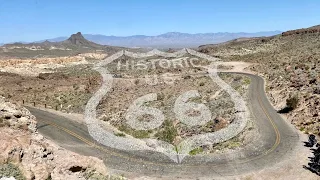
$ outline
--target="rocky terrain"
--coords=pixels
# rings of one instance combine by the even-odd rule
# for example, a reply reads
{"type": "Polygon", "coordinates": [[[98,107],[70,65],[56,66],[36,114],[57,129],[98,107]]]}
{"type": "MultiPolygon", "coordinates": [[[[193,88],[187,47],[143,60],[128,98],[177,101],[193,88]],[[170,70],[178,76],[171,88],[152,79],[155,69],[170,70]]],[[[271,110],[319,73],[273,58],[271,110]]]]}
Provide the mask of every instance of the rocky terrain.
{"type": "Polygon", "coordinates": [[[103,59],[109,55],[101,53],[82,53],[74,56],[60,57],[48,57],[30,58],[26,59],[12,58],[7,58],[0,61],[0,72],[5,72],[17,74],[25,76],[37,76],[42,73],[50,73],[55,72],[56,69],[66,67],[71,67],[76,65],[87,64],[92,64],[94,60],[99,60],[103,59]]]}
{"type": "MultiPolygon", "coordinates": [[[[132,61],[125,56],[107,66],[114,75],[114,83],[112,91],[101,102],[98,107],[99,118],[103,121],[117,127],[119,131],[113,131],[118,136],[133,136],[137,138],[155,138],[177,145],[182,139],[192,135],[213,132],[228,126],[233,120],[234,110],[232,102],[226,93],[219,90],[209,77],[205,76],[206,71],[200,68],[163,68],[158,65],[140,72],[136,64],[129,66],[132,61]],[[164,124],[153,131],[135,130],[129,127],[124,121],[124,115],[130,104],[136,99],[149,93],[156,93],[158,97],[156,101],[143,104],[162,110],[167,118],[164,124]],[[201,97],[192,99],[187,102],[201,103],[206,105],[214,115],[210,121],[204,125],[193,128],[189,128],[176,120],[172,110],[173,103],[182,92],[195,89],[199,90],[201,97]],[[119,71],[117,67],[119,62],[126,65],[119,71]],[[152,78],[158,78],[155,84],[152,78]]],[[[84,39],[80,32],[59,43],[44,42],[25,45],[21,44],[6,45],[0,48],[0,95],[15,103],[31,105],[66,112],[83,113],[85,106],[88,101],[101,85],[102,80],[100,74],[92,69],[93,64],[120,49],[96,44],[84,39]]],[[[271,37],[253,38],[243,38],[216,45],[207,45],[199,47],[199,51],[218,57],[225,61],[242,61],[254,63],[250,70],[257,72],[265,77],[267,84],[267,93],[274,106],[303,132],[319,134],[320,108],[320,71],[319,34],[312,26],[312,30],[301,30],[271,37]]],[[[35,118],[25,109],[17,105],[11,104],[1,97],[0,102],[0,178],[13,176],[18,179],[103,179],[107,174],[107,170],[102,161],[95,158],[81,156],[61,148],[37,133],[35,118]]],[[[191,151],[190,155],[204,154],[231,149],[236,149],[244,145],[244,141],[249,141],[244,133],[227,142],[216,145],[200,147],[191,151]]],[[[250,80],[244,76],[223,74],[220,77],[245,97],[250,80]]],[[[149,121],[150,116],[141,116],[140,121],[149,121]]],[[[253,127],[250,123],[245,130],[249,132],[253,127]]],[[[198,111],[189,111],[189,115],[197,115],[198,111]]],[[[209,65],[206,61],[202,60],[199,65],[209,65]]],[[[230,67],[220,66],[218,67],[227,71],[230,67]]]]}
{"type": "Polygon", "coordinates": [[[37,106],[42,106],[46,105],[50,108],[62,111],[66,111],[83,112],[85,104],[99,85],[101,78],[97,72],[93,71],[91,65],[77,65],[68,67],[60,68],[52,73],[41,73],[37,76],[24,76],[10,73],[0,72],[0,77],[1,84],[7,84],[4,86],[0,86],[0,94],[14,102],[22,103],[23,100],[25,104],[31,105],[35,102],[37,106]]]}
{"type": "MultiPolygon", "coordinates": [[[[115,78],[113,85],[113,89],[103,100],[100,104],[98,113],[101,120],[106,121],[123,132],[138,138],[156,138],[170,143],[177,144],[183,139],[194,135],[207,133],[216,131],[226,127],[233,121],[235,112],[234,105],[229,95],[218,86],[209,76],[198,74],[183,73],[183,70],[177,71],[169,77],[175,77],[169,84],[162,76],[166,73],[157,73],[157,82],[149,83],[154,80],[146,78],[144,73],[136,73],[136,77],[126,78],[115,78]],[[153,130],[143,131],[138,131],[133,129],[126,124],[125,114],[130,106],[136,99],[151,93],[157,93],[157,101],[145,103],[144,106],[156,108],[160,110],[165,114],[167,123],[160,127],[153,130]],[[207,106],[212,114],[212,119],[206,124],[190,128],[178,120],[175,116],[173,109],[176,99],[183,94],[191,90],[198,90],[201,96],[196,98],[191,98],[188,102],[203,104],[207,106]]],[[[241,75],[228,75],[224,74],[220,76],[234,88],[244,95],[251,80],[241,75]]],[[[148,121],[148,117],[141,117],[140,121],[148,121]]],[[[195,115],[195,117],[197,112],[189,112],[190,116],[195,115]]],[[[157,71],[166,71],[160,68],[157,71]]],[[[153,73],[150,77],[154,78],[153,73]]],[[[120,134],[123,136],[126,134],[120,134]]]]}
{"type": "Polygon", "coordinates": [[[255,71],[264,76],[266,80],[266,90],[270,100],[278,111],[285,114],[290,122],[292,122],[297,128],[306,133],[312,133],[320,135],[320,75],[320,35],[319,26],[315,26],[310,28],[296,30],[285,32],[280,35],[269,37],[238,39],[216,45],[205,45],[199,47],[199,51],[215,56],[219,57],[225,61],[241,61],[257,63],[250,68],[255,71]]]}
{"type": "Polygon", "coordinates": [[[52,180],[73,179],[107,179],[107,170],[102,160],[92,157],[88,157],[79,155],[61,148],[52,142],[46,139],[41,135],[37,133],[35,117],[26,109],[24,108],[6,101],[3,97],[0,97],[0,178],[5,177],[13,177],[18,180],[23,179],[31,180],[32,179],[37,180],[54,179],[52,180]]]}
{"type": "MultiPolygon", "coordinates": [[[[233,120],[234,106],[227,93],[220,91],[216,84],[207,76],[203,76],[206,72],[204,69],[191,67],[187,68],[161,68],[158,63],[155,69],[152,68],[144,70],[138,71],[134,68],[127,70],[125,67],[118,71],[117,68],[118,60],[108,66],[111,72],[116,75],[114,82],[113,92],[109,95],[100,103],[99,110],[100,119],[109,123],[118,128],[121,132],[115,132],[118,136],[129,135],[139,138],[144,138],[151,137],[160,139],[171,143],[178,144],[182,139],[192,135],[216,131],[227,126],[233,120]],[[160,99],[148,105],[162,110],[168,119],[168,124],[161,127],[152,132],[148,131],[137,131],[130,128],[124,122],[124,115],[129,106],[135,99],[149,93],[157,93],[160,99]],[[174,119],[175,115],[172,112],[173,105],[178,96],[189,90],[193,90],[196,88],[200,93],[202,98],[196,98],[190,101],[197,103],[204,103],[214,113],[213,118],[210,122],[205,125],[194,128],[188,128],[174,119]],[[169,136],[163,136],[167,133],[172,134],[169,136]]],[[[80,64],[56,68],[48,73],[41,73],[36,76],[26,76],[9,73],[0,73],[0,83],[7,86],[0,86],[0,94],[14,102],[21,103],[54,109],[60,111],[66,112],[83,113],[85,106],[89,99],[101,85],[101,78],[100,74],[92,69],[92,64],[80,64]]],[[[220,76],[242,94],[244,94],[251,80],[242,76],[230,75],[225,74],[220,76]]],[[[241,140],[233,143],[233,147],[241,145],[241,140]]],[[[213,151],[213,147],[204,147],[208,152],[213,151]]],[[[208,65],[208,61],[202,60],[200,65],[208,65]]],[[[130,59],[125,60],[120,59],[121,62],[131,62],[130,59]]],[[[42,61],[39,58],[33,62],[42,61]]],[[[7,61],[13,64],[14,61],[7,61]]],[[[20,60],[24,62],[27,60],[20,60]]]]}
{"type": "Polygon", "coordinates": [[[282,36],[299,35],[297,34],[309,34],[320,33],[320,25],[316,26],[314,26],[309,28],[301,29],[293,30],[285,32],[282,33],[282,36]]]}
{"type": "Polygon", "coordinates": [[[0,148],[0,179],[3,177],[14,177],[18,179],[104,179],[112,177],[107,174],[107,170],[102,160],[96,158],[83,156],[63,149],[52,142],[46,139],[37,133],[35,117],[26,109],[17,104],[27,104],[48,105],[47,108],[51,108],[63,111],[81,111],[95,86],[90,79],[98,79],[98,75],[90,70],[93,62],[103,59],[111,53],[117,52],[120,48],[104,46],[93,43],[84,39],[80,32],[73,35],[68,39],[62,42],[57,43],[45,42],[41,43],[23,44],[18,43],[5,45],[0,48],[0,73],[1,79],[0,94],[0,139],[1,143],[0,148]],[[14,104],[6,101],[16,102],[14,104]],[[6,96],[6,100],[2,96],[6,96]]]}

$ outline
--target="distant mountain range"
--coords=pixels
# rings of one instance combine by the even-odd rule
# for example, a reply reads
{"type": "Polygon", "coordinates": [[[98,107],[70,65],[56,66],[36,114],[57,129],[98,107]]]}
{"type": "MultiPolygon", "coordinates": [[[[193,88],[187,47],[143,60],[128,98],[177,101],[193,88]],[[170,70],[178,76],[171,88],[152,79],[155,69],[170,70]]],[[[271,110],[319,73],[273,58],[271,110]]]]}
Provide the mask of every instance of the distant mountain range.
{"type": "Polygon", "coordinates": [[[95,49],[103,49],[111,46],[98,44],[88,40],[84,38],[80,31],[79,33],[73,34],[69,37],[61,41],[60,40],[54,41],[56,40],[49,40],[33,42],[32,43],[18,42],[10,44],[5,44],[4,47],[18,47],[23,48],[28,47],[34,50],[41,49],[81,49],[81,48],[97,50],[95,49]]]}
{"type": "Polygon", "coordinates": [[[72,56],[76,55],[80,53],[93,53],[98,52],[103,53],[112,54],[121,50],[125,48],[121,47],[111,46],[105,45],[101,45],[88,40],[84,38],[80,31],[77,33],[72,35],[65,40],[56,42],[52,42],[47,40],[39,42],[35,42],[29,43],[18,42],[10,44],[4,44],[0,49],[0,57],[2,53],[2,55],[6,57],[32,58],[35,57],[47,57],[68,56],[72,56]]]}
{"type": "MultiPolygon", "coordinates": [[[[236,33],[229,33],[225,32],[219,33],[204,33],[192,34],[176,32],[171,32],[155,36],[138,35],[121,37],[122,36],[111,36],[88,34],[83,34],[84,38],[95,43],[103,45],[116,46],[127,47],[134,48],[132,47],[153,48],[172,48],[193,47],[197,47],[204,44],[214,44],[228,41],[233,39],[240,38],[256,37],[267,36],[271,36],[281,34],[281,31],[265,31],[267,32],[247,33],[242,32],[236,33]]],[[[60,37],[39,41],[36,43],[40,43],[45,41],[56,42],[64,41],[68,39],[67,35],[66,37],[60,37]]]]}

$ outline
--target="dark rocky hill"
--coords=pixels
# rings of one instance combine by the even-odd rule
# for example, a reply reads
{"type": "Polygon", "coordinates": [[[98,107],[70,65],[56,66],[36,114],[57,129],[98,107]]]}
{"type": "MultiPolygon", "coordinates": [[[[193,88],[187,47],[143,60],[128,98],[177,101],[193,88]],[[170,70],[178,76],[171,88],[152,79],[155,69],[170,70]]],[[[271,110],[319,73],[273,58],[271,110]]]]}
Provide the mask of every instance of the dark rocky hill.
{"type": "Polygon", "coordinates": [[[82,32],[77,32],[79,33],[73,34],[66,40],[61,42],[62,44],[67,45],[74,45],[79,47],[92,48],[98,48],[102,49],[106,46],[98,44],[97,44],[86,39],[84,37],[81,33],[82,32]]]}

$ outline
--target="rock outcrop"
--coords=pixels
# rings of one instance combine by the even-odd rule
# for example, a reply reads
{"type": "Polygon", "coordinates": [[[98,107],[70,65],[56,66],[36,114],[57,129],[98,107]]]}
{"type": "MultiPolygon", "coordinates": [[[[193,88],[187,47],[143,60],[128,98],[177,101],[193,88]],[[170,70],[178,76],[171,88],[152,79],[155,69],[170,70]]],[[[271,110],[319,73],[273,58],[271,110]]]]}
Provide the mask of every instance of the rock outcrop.
{"type": "MultiPolygon", "coordinates": [[[[52,142],[46,139],[36,131],[36,123],[35,118],[27,109],[6,101],[1,96],[0,101],[0,165],[12,164],[18,167],[26,179],[42,180],[47,179],[87,179],[93,176],[98,177],[102,177],[101,180],[107,173],[107,171],[103,161],[93,157],[88,157],[79,155],[61,148],[52,142]]],[[[0,174],[0,178],[5,175],[0,174]]],[[[15,175],[11,175],[7,177],[14,176],[15,175]]]]}
{"type": "Polygon", "coordinates": [[[100,49],[104,48],[104,46],[87,40],[88,39],[85,39],[81,33],[82,32],[77,32],[79,33],[73,34],[66,40],[61,43],[66,44],[73,45],[90,48],[95,48],[99,49],[100,47],[100,49]]]}

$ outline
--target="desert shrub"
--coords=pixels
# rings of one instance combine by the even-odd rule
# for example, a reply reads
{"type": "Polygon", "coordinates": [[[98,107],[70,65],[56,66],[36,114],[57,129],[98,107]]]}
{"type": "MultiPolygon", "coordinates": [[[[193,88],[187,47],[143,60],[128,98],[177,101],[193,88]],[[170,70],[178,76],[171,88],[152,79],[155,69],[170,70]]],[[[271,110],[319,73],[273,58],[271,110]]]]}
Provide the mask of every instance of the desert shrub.
{"type": "Polygon", "coordinates": [[[190,75],[187,75],[183,76],[183,79],[191,79],[191,76],[190,75]]]}
{"type": "Polygon", "coordinates": [[[4,177],[13,177],[17,180],[24,180],[25,178],[22,173],[18,167],[10,163],[8,164],[6,164],[0,165],[0,179],[4,177]]]}
{"type": "Polygon", "coordinates": [[[156,133],[155,136],[156,137],[160,140],[161,140],[165,141],[169,143],[173,143],[174,140],[178,133],[176,128],[173,125],[172,121],[166,120],[164,123],[164,129],[156,133]]]}
{"type": "Polygon", "coordinates": [[[320,86],[316,87],[314,89],[314,94],[320,94],[320,86]]]}
{"type": "Polygon", "coordinates": [[[251,83],[251,79],[249,78],[247,78],[243,80],[243,82],[245,85],[249,85],[251,83]]]}
{"type": "Polygon", "coordinates": [[[190,155],[195,155],[199,154],[203,152],[203,148],[201,147],[197,147],[199,148],[196,148],[190,151],[189,154],[190,155]]]}
{"type": "Polygon", "coordinates": [[[157,100],[158,100],[160,101],[164,99],[165,95],[166,94],[159,92],[161,93],[157,93],[157,100]]]}
{"type": "MultiPolygon", "coordinates": [[[[118,129],[121,131],[126,133],[127,134],[131,135],[136,138],[140,139],[149,138],[151,133],[152,133],[152,130],[137,130],[133,129],[130,127],[126,125],[121,125],[118,129]]],[[[118,134],[118,135],[122,136],[119,134],[118,134]]],[[[125,135],[124,133],[123,135],[125,135]]]]}
{"type": "Polygon", "coordinates": [[[123,133],[114,133],[115,136],[121,137],[125,137],[125,134],[123,133]]]}
{"type": "Polygon", "coordinates": [[[3,117],[0,117],[0,127],[3,127],[11,125],[10,124],[9,122],[3,119],[3,117]]]}
{"type": "Polygon", "coordinates": [[[286,102],[287,107],[292,110],[296,108],[297,108],[299,101],[299,99],[297,95],[296,95],[294,96],[293,96],[287,99],[286,102]]]}

